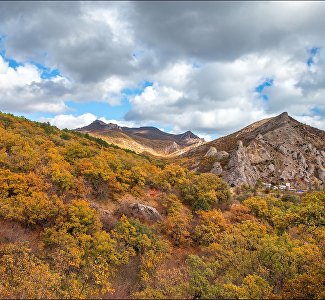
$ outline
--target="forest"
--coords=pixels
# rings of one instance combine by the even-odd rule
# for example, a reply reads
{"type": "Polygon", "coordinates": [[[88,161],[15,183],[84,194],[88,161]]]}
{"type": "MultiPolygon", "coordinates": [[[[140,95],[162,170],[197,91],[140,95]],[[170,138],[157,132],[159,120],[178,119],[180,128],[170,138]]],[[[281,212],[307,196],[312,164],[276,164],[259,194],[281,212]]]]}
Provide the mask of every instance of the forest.
{"type": "Polygon", "coordinates": [[[219,176],[209,173],[194,173],[181,166],[149,156],[122,149],[90,135],[68,130],[61,130],[47,123],[33,122],[21,117],[0,113],[0,298],[109,298],[157,298],[166,299],[177,298],[262,299],[266,298],[325,299],[324,278],[325,224],[325,190],[309,191],[301,195],[244,186],[231,189],[219,176]],[[153,208],[156,218],[132,210],[134,203],[153,208]]]}

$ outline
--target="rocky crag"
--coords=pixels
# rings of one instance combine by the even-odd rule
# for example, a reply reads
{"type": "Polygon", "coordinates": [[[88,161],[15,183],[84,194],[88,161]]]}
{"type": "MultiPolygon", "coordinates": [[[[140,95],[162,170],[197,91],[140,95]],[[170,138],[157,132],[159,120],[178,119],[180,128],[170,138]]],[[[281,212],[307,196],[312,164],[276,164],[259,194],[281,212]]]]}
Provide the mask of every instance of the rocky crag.
{"type": "Polygon", "coordinates": [[[235,186],[246,184],[253,186],[259,179],[267,183],[280,184],[288,181],[293,186],[304,188],[311,186],[319,185],[324,186],[325,178],[325,131],[320,130],[307,125],[303,124],[292,118],[287,113],[283,113],[278,116],[260,121],[252,124],[239,131],[190,150],[181,156],[189,159],[188,164],[189,168],[200,172],[211,172],[221,176],[226,181],[230,184],[235,186]]]}

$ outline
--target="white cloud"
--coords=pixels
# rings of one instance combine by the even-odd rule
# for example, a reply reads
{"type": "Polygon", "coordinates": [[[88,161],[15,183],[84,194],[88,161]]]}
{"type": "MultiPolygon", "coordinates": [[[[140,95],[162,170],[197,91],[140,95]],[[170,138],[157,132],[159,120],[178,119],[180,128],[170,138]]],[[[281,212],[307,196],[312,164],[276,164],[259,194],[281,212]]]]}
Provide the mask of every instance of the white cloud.
{"type": "Polygon", "coordinates": [[[40,121],[43,122],[50,122],[50,124],[56,126],[61,129],[67,128],[68,129],[74,129],[82,127],[88,125],[92,122],[96,120],[97,118],[96,116],[90,113],[86,113],[79,116],[74,116],[70,114],[64,115],[56,115],[55,117],[51,118],[41,118],[40,121]]]}
{"type": "MultiPolygon", "coordinates": [[[[91,4],[87,3],[84,3],[84,10],[85,14],[83,17],[91,22],[89,23],[96,22],[105,22],[109,26],[112,31],[113,35],[113,42],[124,44],[133,44],[133,35],[129,33],[131,30],[130,25],[127,21],[123,19],[123,7],[112,7],[109,9],[104,9],[104,7],[95,7],[91,4]]],[[[130,7],[125,8],[130,10],[130,7]]]]}
{"type": "MultiPolygon", "coordinates": [[[[323,32],[325,3],[260,3],[176,2],[144,3],[140,2],[87,2],[13,3],[5,2],[0,4],[0,33],[6,35],[4,46],[8,56],[24,61],[34,59],[54,68],[58,68],[65,77],[43,80],[38,69],[33,65],[26,63],[14,70],[0,57],[0,110],[29,112],[36,111],[52,112],[60,114],[67,110],[65,101],[102,101],[112,105],[121,105],[122,90],[126,88],[135,88],[144,80],[155,82],[152,86],[146,87],[142,93],[130,98],[131,109],[126,116],[127,124],[157,125],[172,127],[175,132],[191,130],[205,134],[225,134],[238,129],[256,120],[286,111],[318,126],[323,126],[325,89],[325,40],[323,32]],[[263,101],[254,89],[267,78],[275,79],[273,86],[264,88],[263,93],[269,97],[269,101],[263,101]],[[308,69],[306,63],[311,47],[319,47],[320,51],[315,57],[313,65],[308,69]],[[312,111],[314,107],[320,108],[323,118],[312,111]],[[199,68],[193,67],[193,62],[198,62],[199,68]]],[[[64,116],[79,125],[85,118],[68,115],[57,115],[55,122],[66,124],[64,116]]]]}
{"type": "Polygon", "coordinates": [[[40,72],[36,66],[27,63],[16,68],[10,67],[8,62],[4,61],[3,57],[0,55],[0,95],[1,93],[0,104],[1,110],[10,112],[14,111],[25,112],[51,112],[58,113],[63,111],[67,108],[63,100],[56,96],[62,88],[66,86],[67,80],[59,76],[49,79],[42,79],[40,72]]]}
{"type": "Polygon", "coordinates": [[[174,104],[183,96],[183,92],[182,92],[171,87],[165,86],[160,86],[159,84],[155,84],[152,86],[147,86],[140,95],[137,95],[131,98],[130,97],[130,102],[136,106],[147,106],[149,110],[155,107],[159,107],[166,106],[174,104]]]}
{"type": "MultiPolygon", "coordinates": [[[[267,54],[263,55],[257,53],[243,56],[231,62],[214,62],[206,63],[198,69],[189,68],[180,76],[182,84],[177,84],[170,83],[171,74],[179,69],[179,63],[169,65],[166,70],[161,71],[160,81],[156,82],[152,87],[148,87],[139,95],[131,99],[132,109],[127,116],[127,120],[146,120],[151,123],[155,121],[172,125],[174,131],[196,130],[203,133],[223,135],[231,132],[260,119],[272,116],[285,111],[298,116],[308,112],[316,105],[320,105],[320,99],[324,99],[325,95],[323,88],[313,89],[310,93],[300,86],[301,82],[306,81],[306,76],[312,80],[316,76],[315,72],[310,72],[307,67],[306,62],[298,60],[293,56],[285,55],[281,52],[273,51],[267,54]],[[273,78],[273,86],[265,88],[262,93],[270,98],[265,102],[254,89],[267,78],[273,78]]],[[[321,124],[315,120],[313,124],[321,124]]]]}
{"type": "Polygon", "coordinates": [[[324,117],[320,116],[301,116],[297,115],[299,116],[292,116],[296,119],[301,122],[309,125],[320,129],[325,130],[325,121],[324,117]]]}
{"type": "Polygon", "coordinates": [[[23,66],[19,66],[16,70],[14,68],[10,67],[8,62],[5,62],[2,56],[0,56],[0,88],[2,92],[7,92],[8,90],[34,82],[40,82],[40,74],[37,68],[31,64],[27,64],[23,66]]]}
{"type": "Polygon", "coordinates": [[[50,122],[50,124],[56,126],[61,129],[67,128],[68,129],[74,129],[86,126],[98,119],[108,124],[111,123],[116,124],[122,127],[139,127],[145,125],[138,122],[116,120],[112,119],[108,119],[104,117],[99,117],[91,113],[86,113],[81,115],[77,116],[70,114],[63,114],[57,115],[51,118],[40,118],[39,121],[42,122],[50,122]]]}
{"type": "Polygon", "coordinates": [[[189,76],[192,71],[193,73],[193,68],[191,64],[184,61],[180,62],[178,62],[172,63],[162,70],[158,71],[157,73],[153,75],[153,79],[163,85],[166,85],[175,88],[180,88],[185,87],[185,86],[188,82],[189,76]]]}
{"type": "Polygon", "coordinates": [[[94,95],[98,95],[97,99],[105,102],[111,105],[117,105],[121,104],[121,97],[123,89],[128,87],[131,83],[128,81],[116,76],[112,76],[101,82],[100,82],[94,86],[94,91],[92,96],[94,97],[94,95]]]}
{"type": "Polygon", "coordinates": [[[98,119],[108,124],[111,123],[116,124],[121,127],[129,127],[133,128],[143,126],[145,125],[138,122],[128,121],[122,120],[108,119],[104,117],[101,117],[98,119]]]}

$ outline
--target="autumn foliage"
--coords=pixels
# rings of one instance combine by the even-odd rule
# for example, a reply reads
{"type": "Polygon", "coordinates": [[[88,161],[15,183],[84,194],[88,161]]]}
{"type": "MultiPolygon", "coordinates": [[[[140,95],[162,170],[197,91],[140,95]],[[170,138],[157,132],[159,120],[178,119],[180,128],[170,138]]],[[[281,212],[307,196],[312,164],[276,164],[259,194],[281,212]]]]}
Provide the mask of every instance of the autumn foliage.
{"type": "Polygon", "coordinates": [[[325,191],[309,192],[300,197],[277,197],[271,194],[247,197],[240,203],[234,199],[227,184],[215,174],[197,174],[175,164],[167,164],[154,158],[121,149],[100,139],[72,131],[59,129],[48,124],[28,121],[24,118],[0,113],[0,219],[4,227],[0,229],[0,298],[197,298],[244,299],[283,298],[288,299],[325,298],[324,281],[325,191]],[[155,207],[161,216],[155,221],[138,218],[128,210],[133,201],[155,207]],[[16,233],[9,228],[21,228],[16,233]]]}

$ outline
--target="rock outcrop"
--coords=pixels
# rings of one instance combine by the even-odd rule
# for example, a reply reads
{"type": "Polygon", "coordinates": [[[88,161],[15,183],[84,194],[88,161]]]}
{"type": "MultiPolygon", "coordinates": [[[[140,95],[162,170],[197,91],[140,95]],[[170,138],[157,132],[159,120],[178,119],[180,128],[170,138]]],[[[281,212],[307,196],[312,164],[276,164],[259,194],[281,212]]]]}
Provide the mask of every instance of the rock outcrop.
{"type": "Polygon", "coordinates": [[[298,187],[308,187],[315,183],[325,185],[325,131],[303,124],[292,118],[286,112],[279,115],[279,116],[259,121],[248,126],[237,132],[205,144],[189,151],[182,156],[196,158],[196,172],[206,172],[206,163],[201,165],[203,169],[200,169],[200,161],[204,161],[208,157],[214,159],[211,164],[210,172],[220,175],[225,180],[232,185],[239,185],[243,184],[254,185],[259,178],[265,182],[274,182],[278,183],[289,182],[298,187]]]}
{"type": "Polygon", "coordinates": [[[180,148],[180,147],[176,142],[172,142],[170,145],[166,146],[165,151],[166,154],[170,154],[179,150],[180,148]]]}
{"type": "Polygon", "coordinates": [[[229,153],[228,153],[225,151],[221,151],[217,152],[216,156],[216,160],[218,161],[222,161],[222,160],[230,158],[229,157],[229,153]]]}
{"type": "Polygon", "coordinates": [[[134,217],[147,220],[148,221],[154,221],[152,222],[158,221],[162,219],[162,217],[158,211],[153,207],[146,205],[138,203],[134,203],[130,205],[130,207],[131,213],[134,217]]]}
{"type": "Polygon", "coordinates": [[[259,176],[257,169],[251,163],[251,161],[247,151],[247,148],[243,146],[243,142],[240,140],[238,143],[238,147],[231,156],[228,164],[228,168],[223,175],[223,178],[228,182],[233,185],[237,185],[246,184],[253,185],[256,181],[259,176]]]}
{"type": "Polygon", "coordinates": [[[208,151],[205,155],[205,157],[214,157],[216,156],[218,152],[216,148],[214,147],[210,147],[208,151]]]}
{"type": "Polygon", "coordinates": [[[222,167],[220,163],[220,161],[219,163],[218,161],[214,163],[213,166],[213,167],[210,172],[213,173],[217,175],[221,175],[223,171],[222,167]]]}

